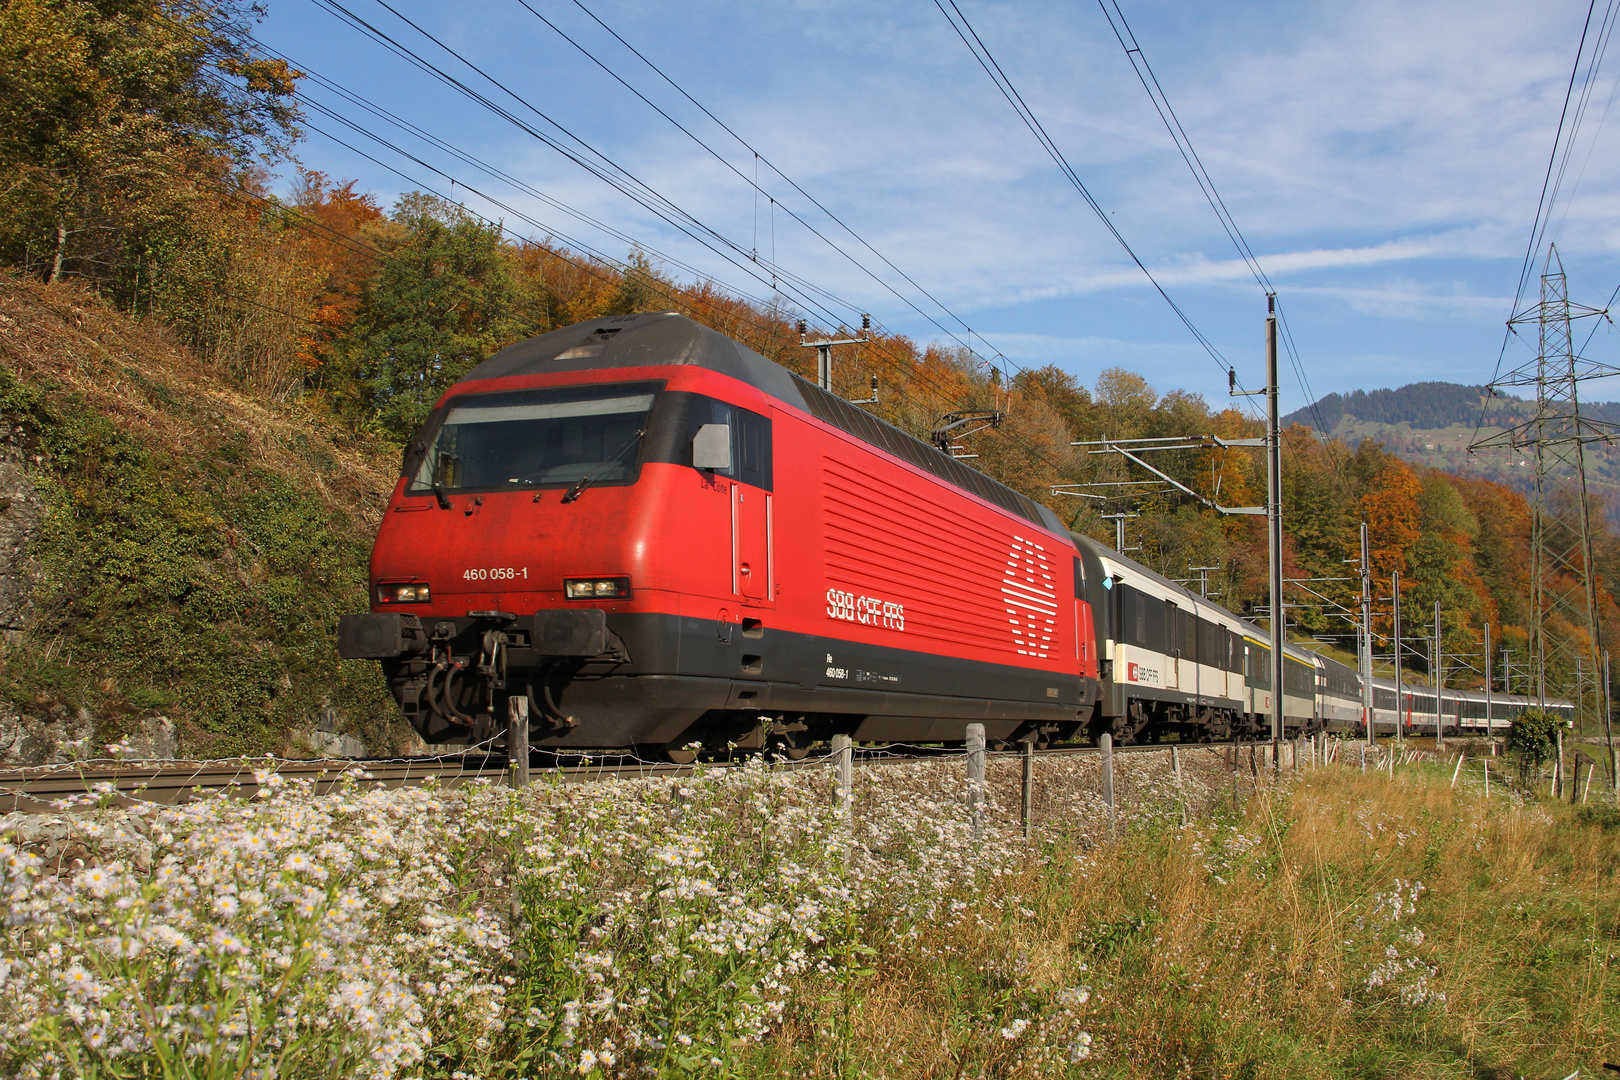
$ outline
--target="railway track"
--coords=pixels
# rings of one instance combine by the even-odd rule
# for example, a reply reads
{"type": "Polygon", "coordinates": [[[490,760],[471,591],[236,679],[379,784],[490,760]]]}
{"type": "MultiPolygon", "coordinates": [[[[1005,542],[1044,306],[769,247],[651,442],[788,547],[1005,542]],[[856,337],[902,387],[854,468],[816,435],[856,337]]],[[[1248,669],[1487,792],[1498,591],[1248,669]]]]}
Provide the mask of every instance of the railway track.
{"type": "MultiPolygon", "coordinates": [[[[93,805],[130,806],[145,803],[177,805],[223,793],[248,800],[256,796],[272,774],[284,781],[309,781],[317,794],[326,794],[349,782],[364,788],[398,789],[434,781],[449,788],[475,782],[499,782],[508,774],[504,755],[471,754],[420,758],[299,760],[258,758],[200,762],[138,762],[53,765],[0,770],[0,813],[51,813],[93,805]]],[[[531,767],[533,782],[583,783],[601,779],[672,777],[691,774],[696,768],[733,767],[743,759],[706,761],[700,766],[653,762],[624,755],[605,754],[569,765],[580,758],[537,754],[531,767]]],[[[885,748],[856,748],[856,761],[867,765],[963,756],[960,749],[927,747],[885,748]]],[[[1098,754],[1096,747],[1063,747],[1037,751],[1040,758],[1098,754]]],[[[799,762],[780,762],[781,767],[812,768],[825,765],[830,752],[822,750],[799,762]]],[[[1168,751],[1168,745],[1115,747],[1118,754],[1168,751]]],[[[1213,743],[1188,745],[1187,750],[1209,749],[1249,744],[1213,743]]],[[[992,752],[992,758],[1017,757],[1016,751],[992,752]]]]}

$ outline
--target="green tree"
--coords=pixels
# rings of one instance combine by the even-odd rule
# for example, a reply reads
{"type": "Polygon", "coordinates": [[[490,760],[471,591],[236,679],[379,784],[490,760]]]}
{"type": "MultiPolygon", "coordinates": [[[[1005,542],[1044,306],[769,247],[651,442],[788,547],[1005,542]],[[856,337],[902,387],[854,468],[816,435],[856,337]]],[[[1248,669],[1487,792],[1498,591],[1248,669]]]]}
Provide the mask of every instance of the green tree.
{"type": "Polygon", "coordinates": [[[602,314],[608,316],[628,315],[668,307],[670,284],[660,277],[644,253],[638,249],[631,252],[625,268],[621,273],[619,285],[602,314]]]}
{"type": "Polygon", "coordinates": [[[421,425],[437,396],[498,349],[531,333],[536,304],[525,279],[514,271],[512,250],[503,243],[500,230],[438,197],[412,193],[401,197],[388,221],[373,231],[373,244],[384,253],[375,276],[364,289],[349,335],[336,348],[342,358],[328,388],[335,401],[343,402],[392,438],[404,441],[421,425]]]}

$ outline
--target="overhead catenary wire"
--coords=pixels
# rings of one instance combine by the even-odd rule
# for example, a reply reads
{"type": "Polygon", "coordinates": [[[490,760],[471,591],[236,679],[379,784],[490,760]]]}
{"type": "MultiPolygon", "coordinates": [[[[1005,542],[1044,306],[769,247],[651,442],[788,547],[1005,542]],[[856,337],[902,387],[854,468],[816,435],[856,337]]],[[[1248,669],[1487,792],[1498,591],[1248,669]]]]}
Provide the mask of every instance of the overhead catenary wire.
{"type": "MultiPolygon", "coordinates": [[[[466,191],[521,220],[525,220],[542,228],[520,210],[455,177],[441,169],[403,151],[358,125],[348,124],[385,146],[466,191]]],[[[310,129],[363,158],[393,173],[420,190],[450,201],[444,193],[401,170],[383,161],[316,125],[309,124],[310,129]]],[[[916,382],[947,400],[953,396],[950,388],[926,377],[912,365],[874,341],[874,350],[890,362],[888,366],[903,378],[916,382]]],[[[1056,471],[1062,471],[1064,466],[1022,438],[1003,431],[1003,435],[1030,456],[1056,471]]],[[[526,239],[499,220],[474,214],[487,224],[521,241],[526,239]]],[[[696,314],[693,309],[672,292],[668,299],[696,314]]],[[[744,342],[762,352],[766,347],[761,342],[744,337],[744,342]]]]}
{"type": "MultiPolygon", "coordinates": [[[[954,0],[934,0],[937,7],[1026,127],[1099,220],[1203,349],[1219,367],[1223,375],[1235,370],[1211,340],[1198,328],[1138,255],[1081,179],[990,52],[954,0]]],[[[1244,400],[1252,411],[1255,407],[1252,402],[1244,400]]]]}
{"type": "MultiPolygon", "coordinates": [[[[618,182],[619,177],[585,157],[586,150],[616,171],[619,167],[569,132],[568,137],[578,142],[582,150],[575,151],[542,132],[413,52],[382,31],[350,12],[335,0],[313,0],[419,69],[427,72],[551,146],[621,190],[690,237],[752,276],[746,252],[638,180],[632,185],[618,182]],[[699,232],[708,234],[714,241],[705,239],[699,232]],[[716,243],[732,251],[718,250],[716,243]]],[[[817,296],[856,310],[854,306],[790,273],[774,267],[773,277],[790,283],[802,303],[811,311],[820,311],[834,327],[843,323],[840,317],[826,309],[817,296]]],[[[486,73],[401,15],[402,20],[530,110],[561,131],[565,131],[534,107],[516,96],[486,73]]],[[[1052,468],[1060,471],[1065,467],[1017,436],[1003,430],[1004,435],[1052,468]]],[[[506,212],[523,219],[521,212],[475,188],[462,186],[506,212]]],[[[890,354],[887,358],[908,377],[915,378],[919,375],[913,366],[890,354]]],[[[450,180],[454,178],[412,156],[415,160],[450,180]]],[[[952,395],[940,387],[935,390],[948,400],[952,395]]],[[[352,146],[322,131],[328,137],[353,150],[352,146]]],[[[877,344],[872,351],[884,353],[883,347],[877,344]]],[[[395,10],[382,0],[377,1],[389,10],[395,10]]],[[[400,176],[399,170],[383,165],[400,176]]],[[[366,130],[367,137],[376,137],[366,130]]]]}
{"type": "MultiPolygon", "coordinates": [[[[1197,327],[1138,255],[1081,179],[1002,69],[954,0],[935,0],[936,5],[973,56],[1061,172],[1202,348],[1209,354],[1223,374],[1231,373],[1233,380],[1242,387],[1233,367],[1209,338],[1197,327]]],[[[1240,401],[1257,420],[1258,410],[1251,397],[1245,395],[1240,401]]],[[[1233,237],[1242,252],[1247,244],[1233,237]]]]}
{"type": "MultiPolygon", "coordinates": [[[[384,0],[376,2],[502,92],[566,136],[577,151],[529,125],[435,66],[335,0],[312,0],[406,60],[457,89],[592,172],[728,262],[749,274],[744,262],[757,262],[755,253],[730,240],[626,170],[447,45],[384,0]]],[[[829,326],[845,325],[845,319],[827,310],[822,302],[845,308],[851,315],[864,313],[860,307],[776,265],[773,258],[770,277],[773,291],[783,279],[791,282],[808,309],[826,315],[829,326]]],[[[794,217],[913,309],[971,353],[976,351],[799,217],[794,217]]],[[[764,277],[751,274],[764,284],[764,277]]],[[[779,204],[771,198],[773,210],[779,204]]]]}
{"type": "MultiPolygon", "coordinates": [[[[500,91],[566,136],[574,145],[568,145],[538,129],[423,58],[335,0],[313,1],[421,70],[425,71],[595,174],[692,239],[763,284],[765,279],[750,268],[751,254],[632,175],[471,62],[382,0],[377,2],[500,91]]],[[[847,320],[826,309],[824,302],[847,308],[850,313],[859,313],[860,307],[774,265],[770,274],[774,290],[783,279],[791,283],[799,301],[810,311],[824,314],[830,326],[846,325],[847,320]]]]}
{"type": "MultiPolygon", "coordinates": [[[[971,338],[975,339],[993,356],[1006,357],[956,313],[875,247],[869,241],[784,172],[756,147],[722,120],[579,0],[573,0],[577,7],[678,93],[717,125],[753,156],[757,174],[752,180],[719,152],[630,84],[593,52],[582,46],[524,0],[518,2],[617,81],[753,187],[756,197],[762,194],[801,225],[951,339],[987,364],[991,362],[955,333],[924,311],[772,193],[761,189],[757,175],[758,165],[762,163],[797,193],[934,305],[971,338]]],[[[1008,360],[1009,366],[1023,368],[1008,360]]]]}
{"type": "MultiPolygon", "coordinates": [[[[342,123],[346,126],[377,141],[386,148],[429,170],[447,180],[453,188],[458,186],[497,207],[545,231],[548,236],[559,236],[564,235],[538,222],[512,207],[493,198],[475,188],[460,181],[452,175],[393,145],[361,125],[356,124],[332,110],[321,105],[320,111],[342,123]]],[[[393,173],[413,186],[454,205],[456,200],[410,176],[401,170],[392,166],[365,152],[331,133],[313,125],[308,125],[312,130],[337,144],[388,171],[393,173]]],[[[930,379],[925,378],[915,365],[883,348],[879,341],[871,344],[876,346],[873,350],[890,362],[902,377],[925,386],[949,402],[955,395],[952,390],[930,379]]],[[[302,220],[298,224],[302,227],[315,227],[353,252],[359,250],[349,241],[354,238],[342,236],[329,228],[309,217],[298,213],[279,201],[265,198],[256,194],[240,190],[233,192],[226,190],[226,194],[239,195],[254,199],[274,208],[284,214],[293,215],[302,220]]],[[[484,100],[478,95],[424,61],[379,33],[367,33],[394,52],[423,70],[436,73],[441,79],[458,87],[475,99],[500,112],[499,108],[484,100]]],[[[1002,434],[1029,456],[1055,470],[1060,472],[1065,468],[1062,464],[1055,461],[1041,450],[1015,434],[1003,430],[1002,434]]],[[[509,235],[521,243],[529,243],[529,239],[505,226],[504,222],[473,213],[474,217],[485,222],[489,226],[509,235]]],[[[565,261],[590,274],[606,282],[611,281],[589,265],[568,257],[566,253],[554,252],[565,261]]],[[[701,313],[684,301],[675,290],[666,290],[670,301],[696,315],[701,313]]],[[[389,257],[369,245],[360,242],[362,247],[367,249],[366,253],[382,262],[390,261],[389,257]]],[[[304,316],[297,316],[274,309],[270,309],[289,318],[297,318],[314,325],[329,329],[324,323],[304,316]]],[[[601,254],[593,252],[595,256],[610,264],[623,269],[629,268],[623,263],[601,254]]],[[[254,47],[264,55],[279,56],[261,43],[254,42],[254,47]]],[[[745,338],[746,343],[764,352],[767,346],[745,338]]],[[[414,129],[419,136],[432,141],[432,137],[419,129],[414,129]]],[[[477,163],[470,155],[462,155],[463,159],[469,163],[477,163]]],[[[313,104],[303,94],[299,98],[306,104],[313,104]]],[[[352,103],[362,104],[363,100],[354,95],[355,99],[352,103]]],[[[372,105],[371,109],[374,113],[383,111],[372,105]]],[[[524,127],[521,121],[508,117],[520,126],[524,127]]],[[[564,236],[565,240],[574,243],[572,239],[564,236]]],[[[773,287],[776,275],[773,270],[773,287]]],[[[447,150],[451,150],[447,144],[443,144],[447,150]]],[[[771,330],[779,329],[773,324],[771,330]]],[[[629,238],[632,243],[636,243],[633,238],[629,238]]],[[[496,175],[505,176],[496,171],[496,175]]],[[[509,182],[511,177],[505,177],[509,182]]],[[[226,187],[221,185],[222,191],[226,187]]]]}
{"type": "MultiPolygon", "coordinates": [[[[1098,0],[1099,7],[1182,158],[1240,258],[1256,282],[1267,295],[1275,297],[1278,291],[1264,270],[1200,157],[1119,5],[1118,0],[1098,0]]],[[[1322,421],[1316,399],[1279,299],[1277,315],[1285,350],[1317,427],[1325,436],[1330,433],[1322,421]]]]}
{"type": "MultiPolygon", "coordinates": [[[[305,104],[317,107],[317,111],[334,119],[350,129],[376,141],[390,152],[402,154],[406,159],[430,171],[446,180],[454,190],[457,186],[469,194],[484,200],[504,212],[526,221],[545,231],[548,235],[560,237],[579,248],[591,250],[588,246],[520,212],[510,205],[492,197],[488,193],[468,184],[446,171],[431,165],[424,160],[381,138],[367,126],[354,123],[328,107],[312,102],[306,94],[301,96],[305,104]]],[[[880,343],[874,342],[871,350],[887,362],[886,366],[898,372],[904,380],[916,383],[932,391],[948,402],[952,400],[958,391],[925,377],[909,357],[903,358],[896,356],[880,343]]],[[[410,184],[449,202],[455,202],[454,198],[423,183],[403,171],[384,162],[322,128],[310,124],[312,130],[350,151],[399,176],[410,184]]],[[[1012,431],[1001,429],[1002,436],[1031,458],[1060,473],[1069,467],[1060,462],[1012,431]]],[[[490,167],[469,155],[457,153],[463,161],[481,168],[506,182],[513,182],[514,178],[490,167]]],[[[527,238],[504,226],[503,222],[481,215],[473,214],[490,225],[498,228],[521,242],[527,242],[527,238]]],[[[350,103],[367,107],[374,115],[386,114],[386,110],[381,110],[372,103],[367,103],[356,95],[350,95],[350,103]]],[[[401,130],[411,130],[416,136],[432,141],[433,137],[424,131],[406,122],[400,121],[401,130]]],[[[598,277],[603,277],[589,266],[564,256],[564,260],[598,277]]],[[[598,258],[612,265],[623,267],[618,261],[598,252],[591,252],[598,258]]],[[[677,306],[688,307],[677,294],[672,292],[670,298],[677,306]]],[[[408,60],[415,55],[397,47],[394,51],[408,60]]],[[[438,144],[447,152],[456,152],[448,144],[438,139],[438,144]]],[[[337,85],[330,80],[322,80],[318,78],[317,82],[325,82],[328,89],[334,89],[337,85]]],[[[638,243],[633,238],[621,233],[621,237],[640,247],[647,247],[638,243]]],[[[315,226],[314,220],[305,218],[303,225],[315,226]]],[[[339,243],[353,251],[353,246],[347,243],[346,238],[339,243]]],[[[430,70],[432,65],[416,63],[423,70],[430,70]]],[[[277,204],[284,213],[290,211],[285,205],[277,204]]],[[[731,286],[725,286],[730,292],[742,293],[731,286]]],[[[318,321],[305,319],[315,325],[326,326],[318,321]]],[[[767,348],[756,342],[748,342],[762,349],[767,348]]],[[[262,51],[275,55],[261,45],[262,51]]],[[[566,210],[572,210],[562,204],[557,204],[566,210]]],[[[480,97],[474,92],[473,96],[475,100],[480,97]]],[[[811,303],[812,308],[820,306],[811,303]]],[[[773,323],[772,330],[777,329],[773,323]]]]}
{"type": "MultiPolygon", "coordinates": [[[[763,284],[766,279],[747,264],[750,260],[726,253],[722,248],[733,248],[739,256],[742,250],[560,125],[455,51],[384,2],[378,2],[435,44],[566,137],[568,143],[541,130],[412,51],[335,0],[313,0],[422,71],[428,73],[610,184],[682,233],[763,284]]],[[[800,291],[815,293],[812,287],[800,291]]]]}

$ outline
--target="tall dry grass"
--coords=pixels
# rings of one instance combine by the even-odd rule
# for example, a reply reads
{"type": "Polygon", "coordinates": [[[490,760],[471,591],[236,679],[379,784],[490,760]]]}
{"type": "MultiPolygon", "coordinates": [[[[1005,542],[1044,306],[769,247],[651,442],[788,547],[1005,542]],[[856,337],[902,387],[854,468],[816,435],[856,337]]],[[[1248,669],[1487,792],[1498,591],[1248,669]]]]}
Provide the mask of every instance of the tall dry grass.
{"type": "Polygon", "coordinates": [[[1451,789],[1449,768],[1417,765],[1387,775],[1329,766],[1271,785],[1240,778],[1238,791],[1211,792],[1193,825],[1181,828],[1176,814],[1152,816],[1111,845],[1051,833],[1014,874],[911,940],[878,943],[856,1001],[805,1014],[758,1064],[760,1074],[962,1077],[1058,1075],[1114,1077],[1555,1077],[1600,1075],[1603,1061],[1620,1062],[1620,890],[1616,890],[1620,816],[1483,791],[1470,779],[1451,789]],[[854,1052],[827,1052],[842,1023],[854,1052]]]}

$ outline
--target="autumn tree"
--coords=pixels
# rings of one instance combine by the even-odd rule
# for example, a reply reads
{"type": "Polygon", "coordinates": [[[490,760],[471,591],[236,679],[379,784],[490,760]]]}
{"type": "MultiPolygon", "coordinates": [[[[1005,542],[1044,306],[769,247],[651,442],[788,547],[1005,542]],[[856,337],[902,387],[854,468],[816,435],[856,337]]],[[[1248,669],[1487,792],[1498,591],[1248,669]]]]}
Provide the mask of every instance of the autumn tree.
{"type": "Polygon", "coordinates": [[[0,0],[0,258],[52,282],[70,276],[88,280],[131,305],[197,233],[197,200],[218,201],[217,190],[258,155],[282,153],[296,133],[293,95],[298,73],[253,53],[251,27],[258,10],[241,0],[215,0],[202,4],[152,0],[0,0]]]}
{"type": "Polygon", "coordinates": [[[364,292],[377,273],[382,252],[372,246],[368,233],[386,219],[375,197],[368,193],[355,192],[355,181],[334,182],[321,173],[299,167],[286,217],[287,227],[299,230],[319,283],[310,301],[310,318],[299,339],[299,357],[312,388],[325,385],[325,368],[333,361],[335,343],[347,333],[358,312],[364,292]]]}

